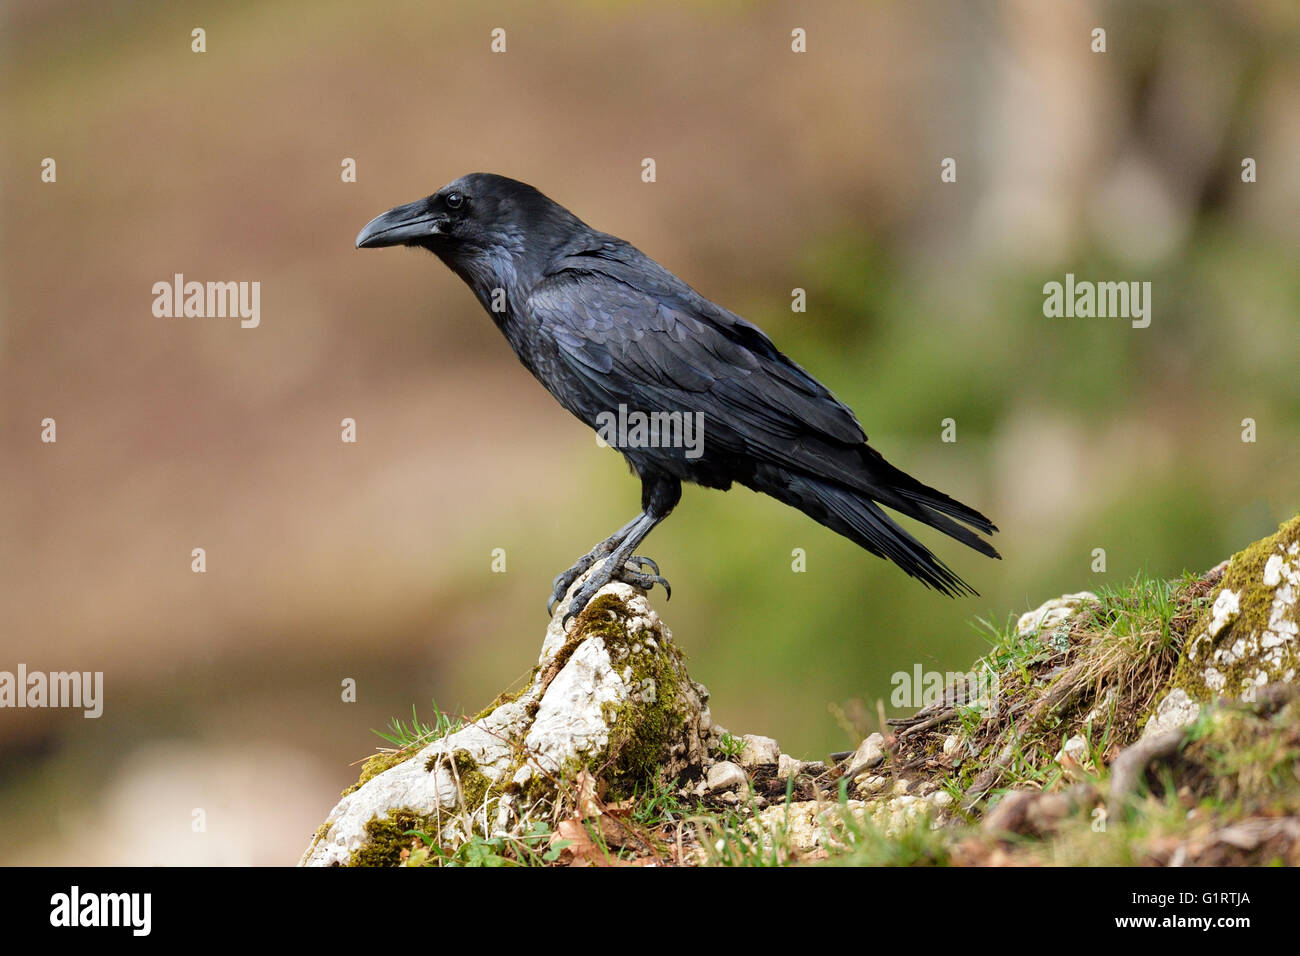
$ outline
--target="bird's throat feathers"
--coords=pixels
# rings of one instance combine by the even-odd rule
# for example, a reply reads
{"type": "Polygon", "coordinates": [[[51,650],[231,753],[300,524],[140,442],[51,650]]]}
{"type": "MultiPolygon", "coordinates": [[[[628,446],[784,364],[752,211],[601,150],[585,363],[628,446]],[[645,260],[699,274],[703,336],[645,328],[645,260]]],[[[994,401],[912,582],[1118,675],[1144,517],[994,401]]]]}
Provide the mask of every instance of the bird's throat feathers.
{"type": "Polygon", "coordinates": [[[459,248],[449,255],[435,249],[446,265],[467,284],[498,325],[505,321],[511,301],[517,296],[526,294],[526,288],[530,283],[522,236],[504,236],[505,241],[499,244],[459,248]]]}

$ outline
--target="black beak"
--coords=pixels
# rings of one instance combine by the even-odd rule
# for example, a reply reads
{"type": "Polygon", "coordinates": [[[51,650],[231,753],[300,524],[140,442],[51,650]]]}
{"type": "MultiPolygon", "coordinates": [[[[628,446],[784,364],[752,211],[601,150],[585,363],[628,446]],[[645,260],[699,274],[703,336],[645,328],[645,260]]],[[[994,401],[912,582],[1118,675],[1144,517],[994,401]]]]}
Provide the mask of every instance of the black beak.
{"type": "Polygon", "coordinates": [[[428,199],[422,199],[392,209],[370,221],[357,236],[356,248],[373,248],[417,243],[439,233],[441,225],[447,221],[446,217],[430,210],[428,199]]]}

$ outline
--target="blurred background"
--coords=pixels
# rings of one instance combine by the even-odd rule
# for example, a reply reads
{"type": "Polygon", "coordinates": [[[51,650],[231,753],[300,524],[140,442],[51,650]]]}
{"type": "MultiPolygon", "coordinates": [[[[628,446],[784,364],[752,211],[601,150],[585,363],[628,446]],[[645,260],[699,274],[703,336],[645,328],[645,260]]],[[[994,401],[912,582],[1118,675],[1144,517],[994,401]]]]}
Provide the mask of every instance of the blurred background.
{"type": "Polygon", "coordinates": [[[1288,0],[1129,4],[1012,2],[752,3],[172,3],[8,0],[4,13],[0,474],[0,669],[104,671],[104,716],[94,721],[68,710],[0,710],[0,863],[293,863],[391,717],[477,710],[528,672],[541,644],[551,577],[637,512],[640,485],[528,376],[460,281],[424,252],[355,252],[352,240],[368,219],[475,169],[530,181],[594,226],[627,238],[710,297],[754,321],[857,412],[874,445],[899,466],[992,516],[1005,561],[993,563],[928,530],[919,533],[982,597],[950,602],[792,510],[749,492],[692,489],[647,546],[675,587],[664,613],[725,728],[777,737],[786,751],[811,758],[856,745],[898,670],[964,671],[986,646],[973,620],[1016,614],[1060,593],[1207,568],[1300,510],[1300,214],[1300,7],[1288,0]],[[236,319],[155,319],[151,286],[173,277],[261,282],[261,327],[241,330],[236,319]],[[1078,279],[1152,282],[1152,323],[1043,317],[1043,284],[1078,279]],[[340,442],[342,418],[357,420],[357,444],[340,442]],[[57,444],[39,441],[43,418],[57,420],[57,444]],[[40,182],[42,158],[57,160],[57,183],[40,182]],[[807,313],[790,311],[792,288],[807,289],[807,313]],[[506,29],[507,53],[489,52],[494,27],[506,29]],[[1242,158],[1257,161],[1258,183],[1241,182],[1242,158]],[[939,181],[943,158],[956,159],[957,183],[939,181]],[[207,549],[207,573],[190,571],[194,547],[207,549]],[[1107,53],[1091,52],[1093,27],[1106,28],[1107,53]],[[807,53],[790,51],[793,28],[807,30],[807,53]],[[657,182],[641,182],[642,158],[656,159],[657,182]],[[356,159],[357,183],[341,182],[342,159],[356,159]],[[206,29],[206,53],[190,52],[193,28],[206,29]],[[957,442],[941,442],[942,419],[956,420],[957,442]],[[1242,443],[1242,419],[1257,421],[1257,442],[1242,443]],[[343,679],[357,681],[356,703],[340,701],[343,679]],[[806,550],[807,572],[792,573],[792,549],[806,550]],[[494,548],[505,549],[507,572],[491,572],[494,548]],[[1106,549],[1107,571],[1093,572],[1093,548],[1106,549]]]}

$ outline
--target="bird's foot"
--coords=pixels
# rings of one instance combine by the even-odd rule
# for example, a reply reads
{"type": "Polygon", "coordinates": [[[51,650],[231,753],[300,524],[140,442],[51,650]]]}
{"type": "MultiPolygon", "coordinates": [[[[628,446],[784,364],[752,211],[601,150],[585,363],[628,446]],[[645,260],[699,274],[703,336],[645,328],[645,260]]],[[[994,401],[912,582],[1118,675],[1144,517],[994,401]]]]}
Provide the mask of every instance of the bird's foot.
{"type": "Polygon", "coordinates": [[[657,583],[665,590],[666,600],[671,600],[671,587],[667,579],[662,576],[658,564],[653,560],[644,556],[633,555],[625,563],[622,569],[611,578],[649,592],[657,583]],[[638,569],[649,569],[649,574],[644,570],[638,569]]]}
{"type": "Polygon", "coordinates": [[[563,600],[569,589],[575,581],[589,570],[595,562],[610,554],[621,540],[617,534],[596,545],[570,568],[556,576],[553,582],[552,592],[548,600],[547,609],[548,616],[553,615],[556,604],[563,600]]]}
{"type": "Polygon", "coordinates": [[[570,619],[578,615],[604,586],[613,581],[624,583],[648,592],[656,583],[664,588],[667,598],[671,598],[671,588],[667,579],[660,575],[657,563],[646,557],[633,555],[623,565],[615,567],[608,561],[591,575],[571,599],[561,625],[566,628],[570,619]]]}
{"type": "Polygon", "coordinates": [[[590,566],[589,561],[584,568],[581,563],[557,575],[553,582],[553,589],[547,604],[547,614],[553,617],[555,605],[562,599],[573,582],[590,566]]]}

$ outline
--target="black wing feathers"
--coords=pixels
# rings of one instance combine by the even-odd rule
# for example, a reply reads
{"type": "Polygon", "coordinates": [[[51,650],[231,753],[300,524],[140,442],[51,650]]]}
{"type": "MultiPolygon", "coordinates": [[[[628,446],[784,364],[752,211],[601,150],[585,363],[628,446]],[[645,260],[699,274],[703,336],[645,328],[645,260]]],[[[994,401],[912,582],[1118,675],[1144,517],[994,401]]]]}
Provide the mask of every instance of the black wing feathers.
{"type": "Polygon", "coordinates": [[[876,501],[922,522],[989,556],[998,553],[965,524],[987,534],[997,530],[985,516],[903,473],[870,447],[854,414],[809,374],[782,354],[759,328],[707,300],[632,247],[608,236],[563,256],[534,289],[527,306],[534,319],[553,336],[562,363],[586,384],[594,412],[622,400],[645,411],[703,411],[708,450],[752,458],[755,472],[748,484],[794,506],[947,594],[969,591],[969,587],[878,508],[876,501]]]}

